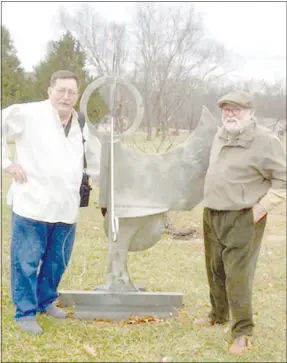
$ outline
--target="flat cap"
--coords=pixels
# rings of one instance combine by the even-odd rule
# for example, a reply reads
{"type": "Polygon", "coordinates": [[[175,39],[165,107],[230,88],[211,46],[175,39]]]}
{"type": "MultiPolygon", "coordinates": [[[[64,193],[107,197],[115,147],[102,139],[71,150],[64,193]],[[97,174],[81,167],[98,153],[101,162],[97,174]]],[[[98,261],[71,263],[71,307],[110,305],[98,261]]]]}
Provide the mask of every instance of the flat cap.
{"type": "Polygon", "coordinates": [[[217,103],[217,105],[221,108],[225,103],[231,104],[245,108],[254,108],[253,103],[252,96],[248,93],[239,90],[235,90],[227,94],[220,99],[217,103]]]}

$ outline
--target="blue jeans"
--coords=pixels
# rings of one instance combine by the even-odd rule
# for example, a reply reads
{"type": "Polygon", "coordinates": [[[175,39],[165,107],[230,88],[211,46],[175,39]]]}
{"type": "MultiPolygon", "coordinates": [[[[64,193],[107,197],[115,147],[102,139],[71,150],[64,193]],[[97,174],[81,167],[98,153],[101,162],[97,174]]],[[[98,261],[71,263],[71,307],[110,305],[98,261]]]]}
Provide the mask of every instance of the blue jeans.
{"type": "Polygon", "coordinates": [[[22,217],[12,212],[11,261],[11,280],[12,300],[16,307],[15,319],[34,319],[37,312],[44,312],[58,297],[57,289],[61,279],[70,259],[75,237],[76,224],[50,223],[38,221],[22,217]]]}

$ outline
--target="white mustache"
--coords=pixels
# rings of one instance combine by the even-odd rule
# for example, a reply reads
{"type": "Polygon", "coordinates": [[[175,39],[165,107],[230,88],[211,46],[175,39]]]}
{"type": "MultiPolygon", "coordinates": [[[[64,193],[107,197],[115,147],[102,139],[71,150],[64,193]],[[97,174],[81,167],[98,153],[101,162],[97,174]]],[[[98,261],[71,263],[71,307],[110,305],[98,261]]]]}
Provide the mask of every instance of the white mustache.
{"type": "Polygon", "coordinates": [[[224,123],[235,122],[239,125],[242,123],[238,120],[239,119],[232,117],[234,118],[229,118],[224,121],[224,123]]]}

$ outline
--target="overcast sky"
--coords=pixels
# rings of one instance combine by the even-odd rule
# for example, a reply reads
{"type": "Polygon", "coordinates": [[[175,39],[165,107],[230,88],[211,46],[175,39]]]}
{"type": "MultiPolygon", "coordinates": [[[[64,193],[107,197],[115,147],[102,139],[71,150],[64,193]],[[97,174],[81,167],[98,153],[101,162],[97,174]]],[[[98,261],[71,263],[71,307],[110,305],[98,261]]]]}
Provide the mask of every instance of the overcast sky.
{"type": "MultiPolygon", "coordinates": [[[[244,62],[243,66],[237,74],[243,78],[249,79],[253,77],[270,81],[281,79],[286,83],[286,2],[195,2],[196,7],[203,13],[205,25],[212,36],[237,53],[244,62]]],[[[63,6],[73,13],[81,3],[63,2],[3,2],[2,7],[2,23],[9,28],[22,65],[28,71],[32,71],[32,67],[44,57],[47,42],[52,39],[57,39],[61,36],[55,24],[60,6],[63,6]]],[[[134,3],[114,2],[106,3],[90,2],[107,20],[126,21],[131,20],[131,9],[134,3]]]]}

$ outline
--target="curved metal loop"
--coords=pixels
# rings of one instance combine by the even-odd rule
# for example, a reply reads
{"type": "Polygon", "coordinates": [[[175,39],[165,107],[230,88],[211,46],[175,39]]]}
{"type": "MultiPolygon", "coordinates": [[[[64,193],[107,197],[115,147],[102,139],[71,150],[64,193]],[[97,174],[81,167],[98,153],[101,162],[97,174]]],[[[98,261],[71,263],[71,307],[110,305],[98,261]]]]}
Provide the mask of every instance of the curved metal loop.
{"type": "MultiPolygon", "coordinates": [[[[123,79],[111,76],[106,76],[98,79],[88,85],[83,94],[80,103],[80,109],[84,114],[87,122],[92,124],[88,117],[87,108],[88,102],[91,95],[94,91],[104,85],[109,85],[111,86],[115,84],[120,84],[128,88],[132,94],[135,100],[136,104],[136,116],[134,121],[132,125],[125,131],[118,135],[122,137],[130,136],[138,129],[142,121],[144,110],[143,101],[140,93],[136,87],[131,83],[123,79]]],[[[101,134],[101,131],[97,131],[98,134],[101,134]]]]}

